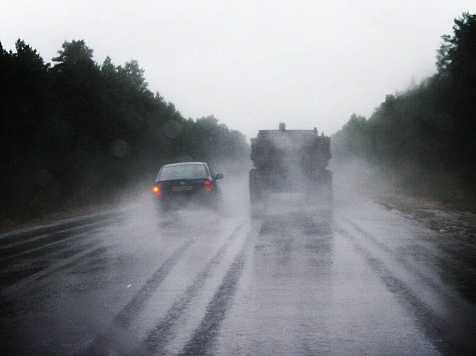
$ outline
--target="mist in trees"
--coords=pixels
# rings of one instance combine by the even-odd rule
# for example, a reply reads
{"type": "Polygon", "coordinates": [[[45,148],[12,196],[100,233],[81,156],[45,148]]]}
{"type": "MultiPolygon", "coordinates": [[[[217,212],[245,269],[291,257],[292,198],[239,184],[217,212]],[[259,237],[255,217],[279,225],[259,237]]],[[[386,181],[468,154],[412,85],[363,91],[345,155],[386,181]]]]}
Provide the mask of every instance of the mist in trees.
{"type": "MultiPolygon", "coordinates": [[[[424,80],[418,85],[414,85],[402,92],[387,96],[385,100],[368,119],[364,117],[353,114],[347,124],[334,135],[334,157],[341,162],[355,158],[362,158],[380,168],[381,171],[398,178],[405,188],[417,193],[439,195],[444,189],[459,187],[462,194],[475,194],[474,182],[476,177],[476,15],[464,13],[455,22],[452,35],[442,35],[443,42],[437,52],[437,74],[424,80]]],[[[455,190],[451,189],[446,193],[454,194],[455,190]]]]}
{"type": "Polygon", "coordinates": [[[60,209],[66,206],[91,204],[108,200],[124,190],[142,182],[152,181],[161,165],[176,161],[207,161],[213,163],[228,161],[245,164],[248,160],[248,146],[244,135],[227,127],[212,116],[195,120],[184,118],[171,102],[166,102],[160,94],[150,92],[143,70],[135,59],[117,67],[108,56],[101,65],[93,60],[93,51],[81,40],[64,42],[52,64],[46,63],[36,50],[19,39],[15,45],[15,51],[6,51],[0,43],[0,116],[1,123],[0,159],[3,175],[0,185],[0,196],[2,200],[1,218],[26,219],[60,209]]]}

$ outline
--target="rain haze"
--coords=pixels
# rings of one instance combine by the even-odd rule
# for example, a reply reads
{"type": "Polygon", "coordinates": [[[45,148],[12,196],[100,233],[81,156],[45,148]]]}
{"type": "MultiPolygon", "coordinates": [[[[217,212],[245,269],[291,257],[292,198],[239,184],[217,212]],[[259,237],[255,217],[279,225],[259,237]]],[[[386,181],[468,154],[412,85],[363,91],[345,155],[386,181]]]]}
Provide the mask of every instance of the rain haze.
{"type": "Polygon", "coordinates": [[[474,2],[470,1],[360,1],[47,1],[2,1],[0,5],[0,28],[4,49],[12,48],[18,37],[36,48],[47,62],[56,56],[63,41],[84,39],[87,45],[94,50],[94,60],[100,63],[109,55],[116,66],[135,58],[144,70],[150,91],[158,92],[177,107],[183,116],[194,118],[213,115],[231,128],[239,130],[251,138],[260,129],[276,128],[276,122],[287,122],[289,128],[317,128],[327,134],[336,133],[354,112],[368,117],[387,95],[403,89],[436,72],[435,55],[443,34],[450,33],[454,18],[463,12],[475,10],[474,2]]]}
{"type": "Polygon", "coordinates": [[[475,355],[476,345],[476,29],[476,1],[71,1],[0,1],[0,313],[0,351],[6,355],[134,355],[343,355],[475,355]]]}

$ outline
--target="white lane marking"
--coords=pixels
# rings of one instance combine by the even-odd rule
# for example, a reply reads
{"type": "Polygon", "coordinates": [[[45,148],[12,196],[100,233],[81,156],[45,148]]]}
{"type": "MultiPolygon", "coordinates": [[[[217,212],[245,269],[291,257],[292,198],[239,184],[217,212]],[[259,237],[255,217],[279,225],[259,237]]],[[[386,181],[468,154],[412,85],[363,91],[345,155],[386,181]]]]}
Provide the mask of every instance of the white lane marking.
{"type": "Polygon", "coordinates": [[[12,285],[9,286],[0,291],[0,297],[5,297],[12,294],[12,293],[17,292],[26,287],[33,282],[55,271],[60,268],[72,263],[79,259],[88,255],[106,246],[105,242],[101,244],[90,248],[75,255],[40,271],[21,280],[12,285]]]}

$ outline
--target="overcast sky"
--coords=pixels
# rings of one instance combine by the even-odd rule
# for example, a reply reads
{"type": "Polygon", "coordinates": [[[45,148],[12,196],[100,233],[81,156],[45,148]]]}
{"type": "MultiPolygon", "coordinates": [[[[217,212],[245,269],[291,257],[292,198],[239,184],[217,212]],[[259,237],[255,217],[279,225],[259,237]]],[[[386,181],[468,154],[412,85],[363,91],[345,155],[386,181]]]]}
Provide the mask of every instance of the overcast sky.
{"type": "Polygon", "coordinates": [[[286,122],[288,128],[309,129],[316,127],[327,134],[336,133],[354,112],[368,117],[387,95],[406,88],[411,84],[435,73],[435,55],[443,34],[452,34],[453,19],[465,11],[476,12],[476,1],[453,0],[427,1],[342,0],[322,1],[120,1],[39,1],[0,0],[0,39],[5,49],[13,49],[16,39],[21,38],[34,47],[48,63],[65,41],[85,39],[87,45],[94,50],[94,59],[100,63],[109,55],[116,66],[135,58],[144,70],[150,91],[157,91],[175,106],[187,119],[213,115],[231,128],[240,130],[251,137],[260,129],[277,128],[279,122],[286,122]]]}

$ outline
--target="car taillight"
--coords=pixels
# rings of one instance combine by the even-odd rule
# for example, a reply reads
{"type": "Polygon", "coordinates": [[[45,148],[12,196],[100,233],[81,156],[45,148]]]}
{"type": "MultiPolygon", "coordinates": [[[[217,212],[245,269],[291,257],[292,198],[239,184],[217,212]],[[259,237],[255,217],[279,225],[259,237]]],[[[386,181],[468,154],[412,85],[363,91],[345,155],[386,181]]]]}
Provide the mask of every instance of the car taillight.
{"type": "Polygon", "coordinates": [[[212,182],[209,180],[205,180],[204,183],[205,186],[204,191],[206,192],[210,192],[212,191],[212,187],[211,186],[212,182]]]}
{"type": "Polygon", "coordinates": [[[162,193],[162,189],[160,185],[161,184],[157,184],[152,187],[152,189],[153,193],[157,195],[161,195],[162,193]]]}

